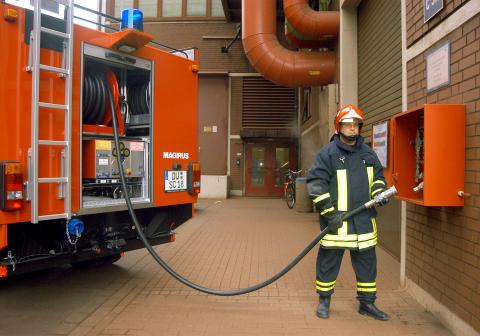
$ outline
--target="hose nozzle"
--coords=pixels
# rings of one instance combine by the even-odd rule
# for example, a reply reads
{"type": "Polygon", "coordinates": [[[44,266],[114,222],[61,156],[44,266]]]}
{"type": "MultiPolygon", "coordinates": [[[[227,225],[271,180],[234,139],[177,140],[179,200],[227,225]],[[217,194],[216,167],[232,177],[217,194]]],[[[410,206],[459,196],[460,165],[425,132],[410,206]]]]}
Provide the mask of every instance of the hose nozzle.
{"type": "Polygon", "coordinates": [[[380,204],[385,203],[384,201],[389,199],[396,194],[397,194],[397,190],[394,185],[388,189],[374,197],[375,198],[371,200],[363,205],[367,208],[371,208],[375,206],[380,204]]]}

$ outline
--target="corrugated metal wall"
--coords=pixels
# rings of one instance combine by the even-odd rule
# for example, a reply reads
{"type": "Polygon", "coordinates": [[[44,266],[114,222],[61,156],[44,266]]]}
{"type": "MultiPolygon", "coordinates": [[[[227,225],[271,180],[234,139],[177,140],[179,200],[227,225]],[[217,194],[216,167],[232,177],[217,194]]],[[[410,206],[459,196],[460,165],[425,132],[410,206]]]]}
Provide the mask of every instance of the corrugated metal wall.
{"type": "MultiPolygon", "coordinates": [[[[401,24],[401,2],[397,0],[363,0],[358,8],[358,101],[360,109],[364,112],[366,119],[362,134],[366,138],[366,142],[371,142],[372,125],[389,118],[402,110],[402,101],[401,24]]],[[[389,205],[379,209],[377,218],[379,225],[379,241],[382,246],[398,259],[400,258],[400,201],[392,200],[389,205]]]]}
{"type": "Polygon", "coordinates": [[[401,60],[401,13],[400,0],[384,0],[380,1],[370,0],[363,0],[358,8],[358,99],[360,109],[365,113],[366,119],[363,136],[371,137],[371,124],[384,120],[401,111],[401,81],[402,77],[401,60]]]}

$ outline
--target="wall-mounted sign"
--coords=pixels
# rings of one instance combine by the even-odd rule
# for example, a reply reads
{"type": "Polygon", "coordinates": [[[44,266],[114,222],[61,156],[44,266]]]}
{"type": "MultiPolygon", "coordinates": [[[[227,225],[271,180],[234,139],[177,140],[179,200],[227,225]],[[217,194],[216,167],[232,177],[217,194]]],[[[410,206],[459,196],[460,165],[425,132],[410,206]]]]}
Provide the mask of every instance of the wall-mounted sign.
{"type": "Polygon", "coordinates": [[[372,148],[376,153],[381,163],[383,168],[386,168],[388,163],[387,161],[388,153],[388,120],[380,123],[373,125],[372,136],[372,148]]]}
{"type": "Polygon", "coordinates": [[[450,41],[447,42],[436,48],[431,53],[426,56],[426,70],[427,92],[431,92],[449,84],[450,82],[450,41]]]}
{"type": "Polygon", "coordinates": [[[424,21],[425,23],[433,17],[440,11],[443,9],[443,0],[424,0],[424,21]]]}

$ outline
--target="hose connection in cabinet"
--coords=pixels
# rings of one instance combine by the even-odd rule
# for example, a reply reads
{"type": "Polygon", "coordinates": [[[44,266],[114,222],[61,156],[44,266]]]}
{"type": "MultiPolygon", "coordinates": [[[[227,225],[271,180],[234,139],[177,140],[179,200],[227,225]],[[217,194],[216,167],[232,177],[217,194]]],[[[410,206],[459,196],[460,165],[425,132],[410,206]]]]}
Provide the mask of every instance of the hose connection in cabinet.
{"type": "Polygon", "coordinates": [[[413,189],[414,192],[417,193],[421,192],[424,187],[423,177],[424,178],[423,168],[424,164],[424,129],[423,122],[425,121],[421,117],[419,121],[417,127],[415,141],[414,139],[413,143],[415,150],[415,181],[416,185],[413,189]]]}

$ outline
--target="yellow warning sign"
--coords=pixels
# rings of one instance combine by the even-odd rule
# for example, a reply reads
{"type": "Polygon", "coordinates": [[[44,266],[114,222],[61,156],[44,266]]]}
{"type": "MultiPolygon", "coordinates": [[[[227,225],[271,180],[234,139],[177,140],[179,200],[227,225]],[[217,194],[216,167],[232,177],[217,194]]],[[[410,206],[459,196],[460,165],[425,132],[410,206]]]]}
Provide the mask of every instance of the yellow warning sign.
{"type": "Polygon", "coordinates": [[[96,140],[95,145],[96,150],[111,150],[111,141],[107,140],[96,140]]]}

